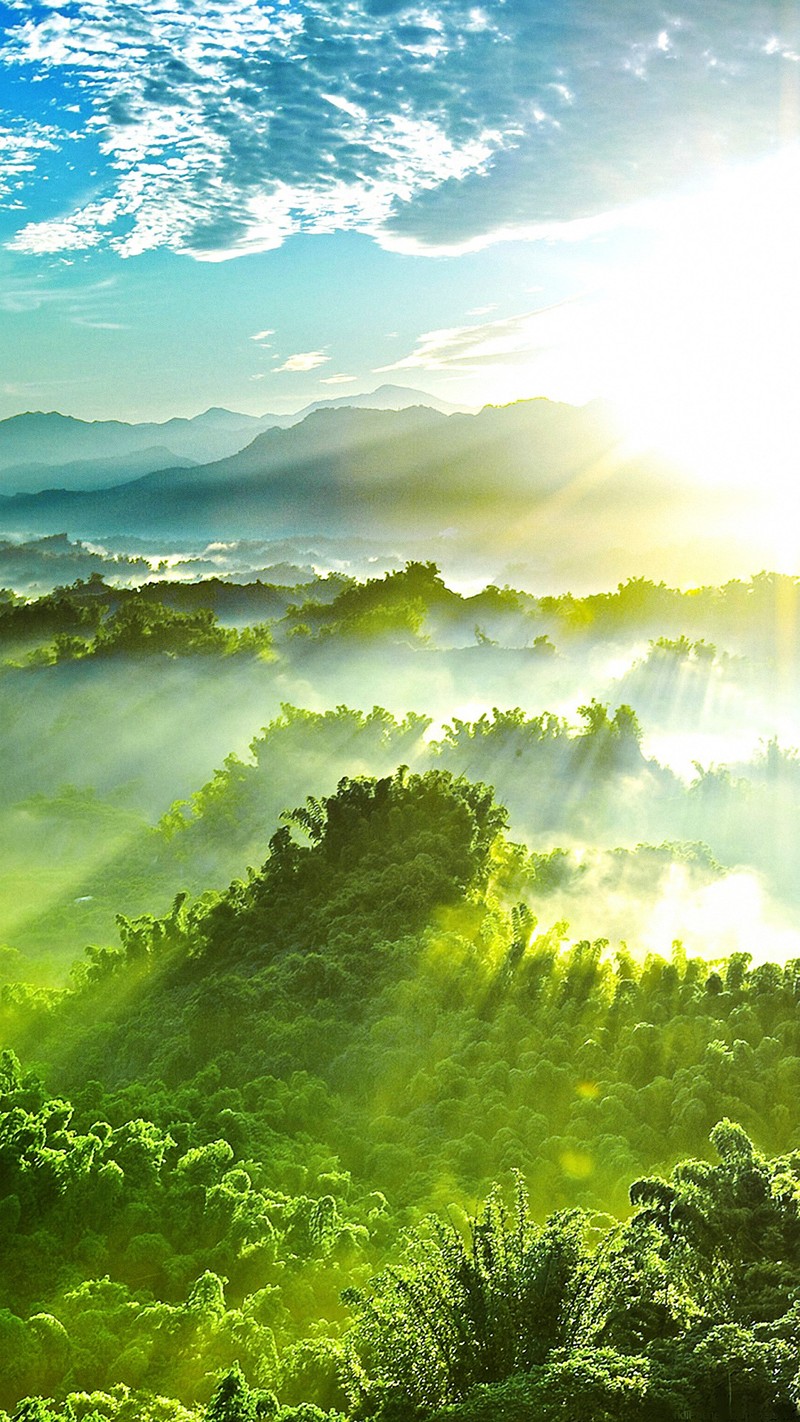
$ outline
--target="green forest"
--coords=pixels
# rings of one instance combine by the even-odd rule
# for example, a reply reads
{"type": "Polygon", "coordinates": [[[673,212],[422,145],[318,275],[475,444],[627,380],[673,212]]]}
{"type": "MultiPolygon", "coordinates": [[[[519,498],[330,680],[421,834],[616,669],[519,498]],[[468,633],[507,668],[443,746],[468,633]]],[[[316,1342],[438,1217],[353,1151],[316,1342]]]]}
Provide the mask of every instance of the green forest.
{"type": "Polygon", "coordinates": [[[0,815],[0,1417],[18,1422],[754,1422],[783,1422],[800,1414],[800,895],[794,836],[800,805],[800,579],[773,575],[682,591],[638,578],[595,596],[538,596],[509,588],[451,589],[432,562],[413,562],[368,579],[333,570],[298,582],[155,579],[138,587],[118,583],[111,558],[103,573],[34,595],[0,595],[0,736],[7,779],[0,815]]]}

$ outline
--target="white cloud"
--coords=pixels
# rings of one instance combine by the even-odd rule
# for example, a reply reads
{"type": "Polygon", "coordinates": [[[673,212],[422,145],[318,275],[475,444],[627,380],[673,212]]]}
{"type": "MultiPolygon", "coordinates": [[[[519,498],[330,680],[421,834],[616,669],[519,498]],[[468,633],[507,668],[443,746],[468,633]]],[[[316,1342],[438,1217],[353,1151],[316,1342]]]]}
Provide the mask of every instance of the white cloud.
{"type": "Polygon", "coordinates": [[[398,234],[391,230],[377,234],[381,245],[387,249],[403,255],[457,256],[484,250],[490,246],[505,242],[533,241],[556,242],[578,242],[610,232],[624,226],[634,226],[646,217],[648,204],[634,204],[629,207],[602,212],[590,217],[493,227],[477,235],[466,237],[451,236],[442,241],[424,240],[415,235],[398,234]]]}
{"type": "Polygon", "coordinates": [[[282,365],[276,367],[275,373],[288,372],[309,372],[328,362],[332,358],[321,351],[313,351],[293,354],[286,359],[282,365]]]}
{"type": "Polygon", "coordinates": [[[123,330],[130,329],[126,323],[96,320],[80,316],[73,316],[72,323],[88,329],[99,330],[123,330]]]}
{"type": "Polygon", "coordinates": [[[18,0],[19,24],[8,31],[0,56],[6,66],[33,66],[34,78],[60,71],[79,82],[91,113],[87,126],[107,160],[102,191],[81,209],[28,225],[15,237],[15,248],[34,252],[80,249],[106,242],[125,257],[162,245],[209,260],[276,247],[296,231],[373,230],[387,222],[397,201],[411,201],[418,192],[481,170],[504,140],[500,129],[487,126],[482,113],[466,114],[462,102],[446,103],[447,94],[462,97],[461,1],[446,0],[447,16],[425,10],[370,14],[371,0],[345,4],[308,0],[300,7],[262,5],[256,0],[218,0],[206,7],[178,6],[171,0],[142,0],[135,8],[119,0],[75,0],[68,16],[57,5],[45,12],[26,0],[18,0]],[[434,94],[426,95],[432,63],[443,66],[434,94]]]}
{"type": "Polygon", "coordinates": [[[19,203],[18,196],[35,171],[38,157],[45,151],[55,151],[64,135],[56,127],[33,122],[13,119],[4,121],[0,116],[0,205],[7,207],[17,207],[19,203]]]}
{"type": "MultiPolygon", "coordinates": [[[[102,155],[94,188],[82,206],[27,222],[13,241],[17,251],[48,252],[107,245],[124,257],[162,246],[211,262],[277,247],[295,232],[365,231],[398,253],[470,252],[504,237],[546,239],[566,224],[665,189],[707,161],[709,127],[726,155],[765,148],[778,137],[781,68],[795,51],[773,12],[730,0],[684,0],[680,21],[654,3],[603,5],[581,0],[542,13],[527,0],[477,6],[466,0],[210,0],[204,4],[164,0],[46,0],[17,0],[0,46],[0,64],[34,82],[64,78],[64,111],[88,113],[84,131],[102,155]]],[[[7,196],[31,179],[37,154],[63,141],[55,129],[21,123],[0,131],[7,196]]]]}
{"type": "MultiPolygon", "coordinates": [[[[113,295],[115,284],[115,278],[108,278],[85,286],[76,286],[69,281],[65,284],[46,285],[40,280],[13,284],[7,283],[0,291],[0,310],[10,314],[18,314],[36,311],[48,306],[65,307],[68,315],[82,315],[89,319],[103,319],[97,313],[102,310],[113,295]]],[[[73,266],[71,262],[63,265],[73,266]]]]}
{"type": "Polygon", "coordinates": [[[350,117],[363,121],[367,119],[368,115],[366,110],[361,106],[353,103],[338,95],[323,94],[321,96],[324,101],[350,115],[350,117]]]}
{"type": "Polygon", "coordinates": [[[579,404],[598,392],[598,364],[602,367],[602,350],[608,315],[594,297],[577,297],[554,305],[487,322],[433,330],[420,334],[412,351],[395,362],[376,368],[375,375],[407,370],[434,372],[462,379],[478,376],[483,399],[489,389],[493,398],[510,399],[530,394],[531,389],[560,391],[558,396],[579,404]]]}
{"type": "Polygon", "coordinates": [[[331,376],[321,378],[321,383],[328,385],[342,385],[348,383],[354,383],[358,377],[341,373],[331,376]]]}
{"type": "Polygon", "coordinates": [[[376,373],[413,369],[432,371],[476,371],[490,364],[515,362],[531,353],[541,343],[538,328],[547,312],[534,312],[520,314],[492,322],[432,330],[419,336],[414,351],[389,365],[379,367],[376,373]]]}
{"type": "Polygon", "coordinates": [[[92,203],[68,217],[48,221],[28,223],[7,245],[10,249],[39,254],[81,250],[97,246],[106,231],[115,224],[119,208],[112,198],[102,202],[92,203]]]}
{"type": "Polygon", "coordinates": [[[273,329],[265,329],[251,336],[250,339],[255,342],[269,344],[269,338],[276,334],[273,329]]]}

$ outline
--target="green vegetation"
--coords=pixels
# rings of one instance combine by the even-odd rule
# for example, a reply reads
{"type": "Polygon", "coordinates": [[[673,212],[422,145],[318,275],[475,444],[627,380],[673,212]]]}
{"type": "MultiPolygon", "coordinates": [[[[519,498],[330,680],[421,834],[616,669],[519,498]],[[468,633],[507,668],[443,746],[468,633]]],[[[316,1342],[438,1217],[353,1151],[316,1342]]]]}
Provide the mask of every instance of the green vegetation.
{"type": "Polygon", "coordinates": [[[265,626],[249,627],[241,630],[221,628],[214,613],[208,609],[185,612],[175,611],[162,603],[151,604],[134,594],[101,621],[99,608],[77,610],[85,616],[85,622],[78,616],[78,625],[91,627],[94,635],[88,640],[71,632],[57,632],[51,644],[40,647],[29,654],[32,664],[47,664],[87,657],[197,656],[228,655],[239,653],[269,655],[271,647],[270,634],[265,626]]]}
{"type": "MultiPolygon", "coordinates": [[[[37,665],[6,666],[1,723],[12,793],[0,816],[9,946],[0,952],[0,1407],[16,1422],[496,1422],[639,1422],[784,1422],[800,1407],[800,1026],[800,957],[769,963],[763,942],[702,957],[703,941],[648,952],[636,938],[648,905],[675,913],[681,897],[734,894],[744,874],[763,869],[788,914],[797,887],[790,825],[800,810],[799,758],[770,737],[747,762],[698,769],[688,784],[646,751],[647,720],[626,694],[638,682],[644,701],[737,675],[749,652],[724,633],[741,585],[689,595],[638,583],[596,599],[539,599],[494,588],[470,598],[449,591],[431,563],[361,584],[340,578],[297,600],[284,588],[267,625],[223,625],[221,582],[205,607],[196,586],[120,591],[94,579],[35,603],[3,603],[0,630],[9,646],[38,639],[37,665]],[[305,711],[281,701],[222,758],[177,797],[169,776],[145,813],[137,777],[154,738],[150,699],[173,686],[182,737],[227,729],[236,692],[279,695],[302,681],[322,705],[336,676],[359,677],[386,652],[389,665],[474,666],[527,668],[535,693],[601,625],[645,637],[610,697],[581,687],[570,714],[535,710],[518,678],[508,708],[433,715],[354,706],[305,711]],[[82,717],[99,744],[114,726],[105,783],[81,784],[76,724],[82,717]],[[53,699],[49,733],[25,725],[23,685],[53,699]],[[607,928],[623,902],[628,944],[607,928]],[[571,935],[566,921],[573,909],[592,935],[571,935]],[[2,617],[33,619],[6,636],[2,617]]],[[[795,586],[754,578],[744,599],[753,625],[795,586]]],[[[254,586],[234,590],[242,614],[254,586]]]]}
{"type": "Polygon", "coordinates": [[[142,650],[135,639],[135,628],[148,625],[148,612],[155,626],[184,625],[180,619],[210,612],[227,626],[269,623],[279,641],[302,630],[307,637],[325,640],[333,636],[376,638],[405,636],[443,642],[454,638],[472,642],[476,629],[492,642],[520,646],[551,638],[557,647],[646,636],[656,652],[702,661],[713,660],[717,642],[764,664],[786,658],[787,640],[800,619],[800,577],[762,572],[747,581],[733,580],[720,587],[701,587],[683,591],[633,577],[612,592],[586,595],[540,596],[490,585],[466,597],[448,587],[433,562],[411,561],[401,570],[361,582],[337,573],[290,587],[260,582],[241,583],[211,577],[201,582],[172,582],[162,576],[137,588],[108,584],[99,572],[40,597],[24,599],[0,588],[0,641],[5,643],[64,634],[89,638],[126,608],[131,616],[116,623],[122,638],[110,636],[118,651],[125,651],[125,629],[134,629],[133,655],[142,650]]]}
{"type": "Polygon", "coordinates": [[[797,971],[730,961],[723,976],[698,959],[609,959],[601,943],[561,950],[560,930],[538,935],[528,907],[503,904],[548,867],[505,840],[503,815],[486,789],[439,772],[383,778],[344,780],[333,795],[307,801],[274,835],[261,871],[193,904],[179,896],[166,918],[121,919],[118,950],[90,950],[69,991],[4,990],[4,1035],[23,1059],[39,1061],[57,1095],[5,1054],[2,1126],[5,1325],[18,1359],[1,1400],[12,1409],[21,1395],[97,1393],[99,1416],[113,1417],[120,1387],[221,1408],[235,1363],[242,1367],[247,1407],[314,1405],[348,1415],[427,1416],[444,1406],[506,1410],[550,1396],[643,1398],[680,1395],[696,1416],[712,1416],[720,1378],[739,1368],[779,1417],[792,1383],[792,1299],[800,1158],[793,1107],[798,1092],[797,971]],[[779,1160],[769,1166],[737,1127],[712,1132],[724,1165],[681,1165],[669,1183],[646,1180],[632,1191],[637,1211],[622,1229],[597,1211],[624,1213],[627,1181],[708,1149],[707,1134],[722,1114],[736,1115],[779,1160]],[[416,1227],[404,1262],[392,1263],[399,1231],[429,1210],[467,1209],[482,1194],[490,1198],[474,1223],[416,1227]],[[490,1183],[515,1168],[528,1176],[509,1215],[490,1183]],[[742,1216],[736,1190],[765,1214],[755,1232],[742,1216]],[[730,1257],[723,1246],[737,1217],[741,1238],[730,1257]],[[697,1370],[701,1342],[711,1361],[697,1370]]]}

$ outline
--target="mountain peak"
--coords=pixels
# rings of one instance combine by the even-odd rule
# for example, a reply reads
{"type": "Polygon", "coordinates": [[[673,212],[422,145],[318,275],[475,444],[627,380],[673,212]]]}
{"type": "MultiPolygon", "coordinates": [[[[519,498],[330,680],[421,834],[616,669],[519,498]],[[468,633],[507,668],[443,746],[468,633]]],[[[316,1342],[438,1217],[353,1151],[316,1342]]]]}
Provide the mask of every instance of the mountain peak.
{"type": "Polygon", "coordinates": [[[327,398],[314,401],[291,417],[291,423],[297,423],[309,414],[321,409],[338,409],[347,407],[357,409],[371,409],[398,411],[417,406],[423,406],[445,415],[467,412],[472,414],[472,407],[452,403],[418,389],[389,383],[385,383],[372,391],[327,398]]]}

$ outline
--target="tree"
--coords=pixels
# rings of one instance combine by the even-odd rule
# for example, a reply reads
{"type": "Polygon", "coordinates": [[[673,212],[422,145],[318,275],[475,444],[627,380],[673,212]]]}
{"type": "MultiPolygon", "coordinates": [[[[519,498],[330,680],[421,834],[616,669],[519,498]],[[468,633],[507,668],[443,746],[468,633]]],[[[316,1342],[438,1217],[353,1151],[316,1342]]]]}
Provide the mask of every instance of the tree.
{"type": "Polygon", "coordinates": [[[470,1221],[465,1236],[453,1224],[431,1221],[428,1234],[418,1233],[411,1237],[408,1262],[403,1269],[390,1268],[374,1280],[368,1293],[352,1291],[345,1295],[359,1314],[354,1336],[353,1392],[374,1397],[382,1392],[402,1396],[409,1404],[429,1409],[462,1400],[478,1385],[497,1382],[543,1363],[554,1349],[568,1342],[574,1327],[573,1307],[578,1300],[587,1258],[583,1242],[583,1217],[577,1212],[559,1213],[538,1228],[529,1217],[528,1200],[521,1178],[517,1177],[513,1210],[507,1210],[496,1187],[489,1196],[479,1216],[470,1221]]]}
{"type": "Polygon", "coordinates": [[[248,1386],[238,1362],[227,1372],[218,1385],[206,1409],[205,1422],[257,1422],[259,1415],[256,1393],[248,1386]]]}

